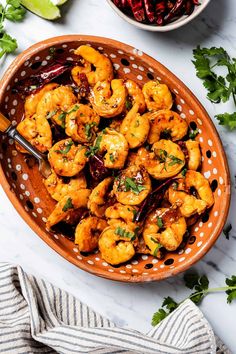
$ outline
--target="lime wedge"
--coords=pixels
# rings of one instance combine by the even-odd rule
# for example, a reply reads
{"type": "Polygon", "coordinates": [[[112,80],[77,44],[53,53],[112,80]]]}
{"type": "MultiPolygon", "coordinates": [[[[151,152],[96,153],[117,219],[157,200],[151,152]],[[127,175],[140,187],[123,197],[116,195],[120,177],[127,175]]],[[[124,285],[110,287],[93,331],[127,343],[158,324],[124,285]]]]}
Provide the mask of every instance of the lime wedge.
{"type": "Polygon", "coordinates": [[[51,0],[52,3],[57,6],[60,6],[67,2],[69,0],[51,0]]]}
{"type": "MultiPolygon", "coordinates": [[[[25,7],[30,11],[43,18],[49,20],[54,20],[60,17],[60,11],[58,7],[53,4],[50,0],[21,0],[21,4],[25,7]]],[[[60,0],[61,3],[66,1],[64,0],[60,0]]]]}

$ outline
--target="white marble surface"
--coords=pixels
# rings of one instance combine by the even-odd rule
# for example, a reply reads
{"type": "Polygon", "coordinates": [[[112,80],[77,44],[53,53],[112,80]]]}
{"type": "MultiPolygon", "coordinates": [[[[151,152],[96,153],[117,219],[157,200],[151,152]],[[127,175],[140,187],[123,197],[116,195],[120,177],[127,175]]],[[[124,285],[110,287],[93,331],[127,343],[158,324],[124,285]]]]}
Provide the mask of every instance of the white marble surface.
{"type": "MultiPolygon", "coordinates": [[[[8,31],[17,37],[19,44],[19,52],[36,42],[45,38],[59,35],[76,33],[106,36],[125,42],[143,50],[164,64],[184,81],[197,96],[212,116],[225,110],[229,110],[234,106],[230,104],[223,107],[211,104],[207,99],[201,82],[196,78],[192,63],[192,48],[199,44],[206,46],[223,46],[236,58],[236,0],[212,0],[209,6],[202,15],[188,26],[173,32],[158,34],[141,31],[126,23],[115,14],[104,0],[70,0],[69,4],[65,6],[63,19],[55,23],[45,21],[29,13],[22,24],[7,24],[8,31]]],[[[170,295],[177,299],[182,299],[187,293],[182,281],[181,276],[157,283],[135,285],[123,284],[105,280],[86,273],[77,268],[65,260],[49,248],[27,225],[19,216],[5,195],[0,188],[0,261],[7,261],[20,264],[25,270],[48,280],[70,292],[95,309],[120,325],[127,325],[138,330],[145,331],[149,329],[152,314],[160,305],[164,296],[170,295]]],[[[232,201],[229,219],[233,227],[229,241],[222,235],[213,248],[195,267],[199,272],[208,274],[212,286],[224,285],[225,275],[236,274],[236,220],[233,216],[236,206],[235,180],[236,168],[236,132],[229,132],[215,123],[220,134],[228,157],[231,171],[232,191],[232,201]]],[[[233,352],[236,352],[236,303],[227,306],[225,294],[209,295],[203,302],[201,308],[216,332],[225,342],[233,352]]],[[[0,67],[1,76],[14,57],[9,55],[6,60],[1,62],[0,67]]]]}

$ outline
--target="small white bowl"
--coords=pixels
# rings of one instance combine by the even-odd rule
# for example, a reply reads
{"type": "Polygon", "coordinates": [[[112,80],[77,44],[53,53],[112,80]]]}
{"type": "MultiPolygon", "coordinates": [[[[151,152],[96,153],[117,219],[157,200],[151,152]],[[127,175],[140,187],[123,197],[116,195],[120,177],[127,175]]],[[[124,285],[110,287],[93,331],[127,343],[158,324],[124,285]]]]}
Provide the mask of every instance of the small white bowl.
{"type": "Polygon", "coordinates": [[[156,32],[165,32],[177,29],[178,28],[183,26],[191,21],[195,18],[204,10],[211,0],[200,0],[201,4],[198,6],[196,6],[193,12],[190,16],[183,16],[181,17],[177,20],[168,24],[163,26],[159,26],[151,24],[146,24],[139,22],[127,15],[122,12],[112,1],[113,0],[107,0],[107,1],[114,11],[122,18],[126,21],[140,29],[156,32]]]}

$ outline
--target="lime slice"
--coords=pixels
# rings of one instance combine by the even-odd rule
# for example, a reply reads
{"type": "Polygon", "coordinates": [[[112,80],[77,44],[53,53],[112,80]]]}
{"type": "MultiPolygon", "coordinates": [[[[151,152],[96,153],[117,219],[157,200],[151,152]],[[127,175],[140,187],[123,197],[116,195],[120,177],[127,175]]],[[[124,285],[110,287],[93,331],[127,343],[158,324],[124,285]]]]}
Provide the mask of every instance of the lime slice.
{"type": "MultiPolygon", "coordinates": [[[[53,4],[50,0],[21,0],[21,4],[25,7],[30,11],[41,17],[45,19],[52,20],[54,20],[60,17],[60,11],[58,7],[53,4]]],[[[59,0],[61,3],[66,1],[64,0],[59,0]]]]}

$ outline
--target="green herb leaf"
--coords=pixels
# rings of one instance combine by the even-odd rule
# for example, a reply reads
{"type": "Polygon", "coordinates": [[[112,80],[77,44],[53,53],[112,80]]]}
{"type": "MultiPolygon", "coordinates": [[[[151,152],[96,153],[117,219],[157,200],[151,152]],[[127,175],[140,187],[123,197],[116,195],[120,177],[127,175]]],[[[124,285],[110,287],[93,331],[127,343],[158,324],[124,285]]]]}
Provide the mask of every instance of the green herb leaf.
{"type": "Polygon", "coordinates": [[[227,240],[229,240],[229,236],[232,229],[232,225],[230,224],[228,224],[223,230],[223,232],[227,240]]]}
{"type": "Polygon", "coordinates": [[[67,212],[69,210],[74,208],[72,201],[73,200],[69,197],[66,202],[62,209],[63,212],[67,212]]]}
{"type": "Polygon", "coordinates": [[[58,120],[62,121],[61,122],[61,126],[64,130],[65,128],[66,119],[67,113],[65,112],[64,112],[60,113],[60,115],[58,116],[58,120]]]}
{"type": "Polygon", "coordinates": [[[236,299],[236,276],[234,275],[230,278],[226,278],[226,286],[227,284],[230,288],[234,287],[234,289],[230,289],[226,291],[227,297],[227,303],[231,303],[232,301],[236,299]]]}
{"type": "Polygon", "coordinates": [[[87,138],[87,139],[91,139],[92,137],[92,128],[97,125],[95,122],[91,122],[93,123],[87,123],[85,126],[85,134],[87,138]]]}
{"type": "Polygon", "coordinates": [[[158,216],[157,219],[157,224],[159,228],[162,228],[163,227],[163,223],[162,218],[158,216]]]}
{"type": "Polygon", "coordinates": [[[125,238],[129,238],[132,242],[133,241],[136,239],[136,234],[133,232],[129,232],[119,226],[118,226],[115,231],[115,235],[116,234],[120,236],[125,238]]]}
{"type": "Polygon", "coordinates": [[[136,183],[135,179],[133,178],[126,177],[125,180],[125,191],[129,191],[131,190],[134,194],[138,195],[139,194],[144,190],[146,189],[146,187],[140,184],[136,183]]]}
{"type": "Polygon", "coordinates": [[[236,127],[236,112],[235,112],[231,114],[227,113],[221,114],[216,115],[216,117],[219,121],[219,124],[227,127],[231,130],[235,129],[236,127]]]}
{"type": "Polygon", "coordinates": [[[187,168],[184,168],[181,172],[182,176],[185,177],[187,172],[187,168]]]}
{"type": "Polygon", "coordinates": [[[190,139],[194,140],[199,133],[199,129],[198,128],[194,130],[190,130],[189,135],[189,139],[190,139]]]}
{"type": "Polygon", "coordinates": [[[85,156],[88,157],[94,156],[100,149],[100,145],[102,138],[103,133],[101,133],[97,138],[95,141],[95,145],[94,146],[90,146],[88,150],[86,151],[85,156]]]}
{"type": "Polygon", "coordinates": [[[180,159],[173,155],[168,155],[168,156],[171,161],[168,165],[171,166],[178,164],[183,164],[184,162],[184,161],[180,159]]]}
{"type": "Polygon", "coordinates": [[[71,139],[69,142],[68,140],[68,143],[64,145],[66,147],[62,150],[55,150],[55,152],[58,152],[62,154],[66,154],[70,151],[71,147],[75,144],[74,143],[71,139]]]}
{"type": "Polygon", "coordinates": [[[161,308],[155,313],[154,314],[152,318],[152,326],[156,326],[158,324],[172,312],[176,309],[179,305],[174,299],[168,296],[169,297],[164,298],[164,300],[162,304],[162,307],[166,307],[166,309],[161,308]]]}
{"type": "Polygon", "coordinates": [[[78,111],[79,107],[80,106],[76,104],[75,106],[74,104],[74,106],[71,110],[66,113],[69,114],[70,114],[74,112],[78,111]]]}
{"type": "Polygon", "coordinates": [[[158,324],[170,314],[168,313],[163,309],[159,309],[158,311],[154,313],[152,319],[152,323],[151,321],[152,326],[156,326],[158,324]]]}
{"type": "Polygon", "coordinates": [[[5,33],[4,33],[2,37],[0,39],[0,58],[5,54],[13,52],[18,48],[16,39],[13,38],[9,35],[5,33]]]}
{"type": "Polygon", "coordinates": [[[132,102],[130,100],[126,100],[125,105],[127,110],[129,111],[132,107],[132,102]]]}

